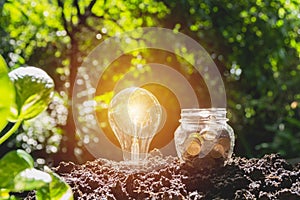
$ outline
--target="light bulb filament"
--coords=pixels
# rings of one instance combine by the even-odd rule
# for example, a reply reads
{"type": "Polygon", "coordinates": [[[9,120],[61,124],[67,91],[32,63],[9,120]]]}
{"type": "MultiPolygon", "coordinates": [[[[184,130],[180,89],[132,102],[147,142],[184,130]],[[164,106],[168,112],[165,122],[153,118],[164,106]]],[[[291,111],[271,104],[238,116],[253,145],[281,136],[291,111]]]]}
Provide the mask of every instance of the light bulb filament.
{"type": "Polygon", "coordinates": [[[131,160],[134,162],[138,162],[139,160],[139,146],[138,139],[139,138],[135,137],[134,136],[133,141],[131,148],[131,160]]]}
{"type": "Polygon", "coordinates": [[[133,102],[132,101],[129,105],[128,103],[128,113],[130,118],[134,125],[145,126],[150,119],[149,112],[146,110],[150,108],[148,108],[144,105],[139,104],[137,105],[133,104],[133,102]]]}

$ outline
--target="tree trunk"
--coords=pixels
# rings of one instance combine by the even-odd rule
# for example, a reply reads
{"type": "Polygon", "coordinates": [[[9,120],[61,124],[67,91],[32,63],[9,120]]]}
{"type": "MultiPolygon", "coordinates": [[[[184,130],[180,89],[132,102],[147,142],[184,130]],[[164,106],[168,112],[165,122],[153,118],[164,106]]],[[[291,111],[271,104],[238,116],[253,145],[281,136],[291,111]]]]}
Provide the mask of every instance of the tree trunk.
{"type": "Polygon", "coordinates": [[[68,99],[68,114],[66,124],[63,128],[64,132],[63,138],[60,147],[59,151],[55,157],[59,159],[55,161],[55,164],[57,164],[61,161],[71,161],[77,163],[78,161],[75,154],[75,149],[77,145],[76,130],[75,123],[73,117],[72,104],[73,90],[76,77],[78,68],[79,68],[80,64],[80,63],[77,58],[78,58],[79,54],[78,44],[75,38],[70,36],[71,40],[71,44],[70,57],[69,55],[70,61],[70,65],[69,69],[70,71],[69,78],[68,99]]]}

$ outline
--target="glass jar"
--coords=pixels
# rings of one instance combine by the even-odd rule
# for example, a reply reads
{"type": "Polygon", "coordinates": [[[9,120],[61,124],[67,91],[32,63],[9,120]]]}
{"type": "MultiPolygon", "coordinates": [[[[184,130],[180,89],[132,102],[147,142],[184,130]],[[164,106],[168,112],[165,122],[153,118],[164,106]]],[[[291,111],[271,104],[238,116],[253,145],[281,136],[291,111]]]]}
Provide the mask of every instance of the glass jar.
{"type": "Polygon", "coordinates": [[[207,161],[214,164],[224,164],[224,161],[230,158],[232,154],[235,140],[233,129],[227,124],[228,119],[226,117],[226,108],[208,108],[206,109],[182,109],[181,112],[180,126],[176,130],[174,136],[177,154],[182,160],[187,161],[207,161]]]}

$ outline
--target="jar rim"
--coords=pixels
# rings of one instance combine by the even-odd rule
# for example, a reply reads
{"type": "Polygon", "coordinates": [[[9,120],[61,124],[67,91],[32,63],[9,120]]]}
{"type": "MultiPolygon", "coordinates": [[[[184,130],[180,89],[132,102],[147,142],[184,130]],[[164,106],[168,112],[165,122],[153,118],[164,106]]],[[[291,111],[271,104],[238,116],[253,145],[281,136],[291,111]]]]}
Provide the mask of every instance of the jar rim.
{"type": "Polygon", "coordinates": [[[217,112],[215,111],[221,111],[219,112],[224,111],[226,112],[226,108],[220,108],[212,107],[210,108],[189,108],[181,109],[181,112],[193,112],[208,111],[213,111],[217,112]]]}
{"type": "Polygon", "coordinates": [[[193,121],[197,120],[195,118],[196,116],[199,121],[199,119],[204,120],[208,120],[212,119],[217,120],[223,120],[227,121],[226,115],[227,111],[226,108],[192,108],[190,109],[182,109],[181,112],[181,120],[179,121],[193,121]]]}

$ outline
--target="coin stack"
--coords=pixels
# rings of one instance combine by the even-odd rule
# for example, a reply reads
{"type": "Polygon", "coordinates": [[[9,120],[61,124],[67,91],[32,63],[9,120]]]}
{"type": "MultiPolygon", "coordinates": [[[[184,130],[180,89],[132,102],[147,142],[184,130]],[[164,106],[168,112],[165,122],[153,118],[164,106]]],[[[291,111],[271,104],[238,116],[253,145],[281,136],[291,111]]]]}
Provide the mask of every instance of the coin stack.
{"type": "Polygon", "coordinates": [[[230,139],[229,135],[224,132],[218,135],[215,131],[204,131],[200,133],[192,133],[184,143],[184,149],[183,158],[185,161],[192,162],[197,165],[198,165],[200,161],[202,166],[205,162],[206,167],[224,165],[224,162],[227,158],[230,148],[230,139]]]}

